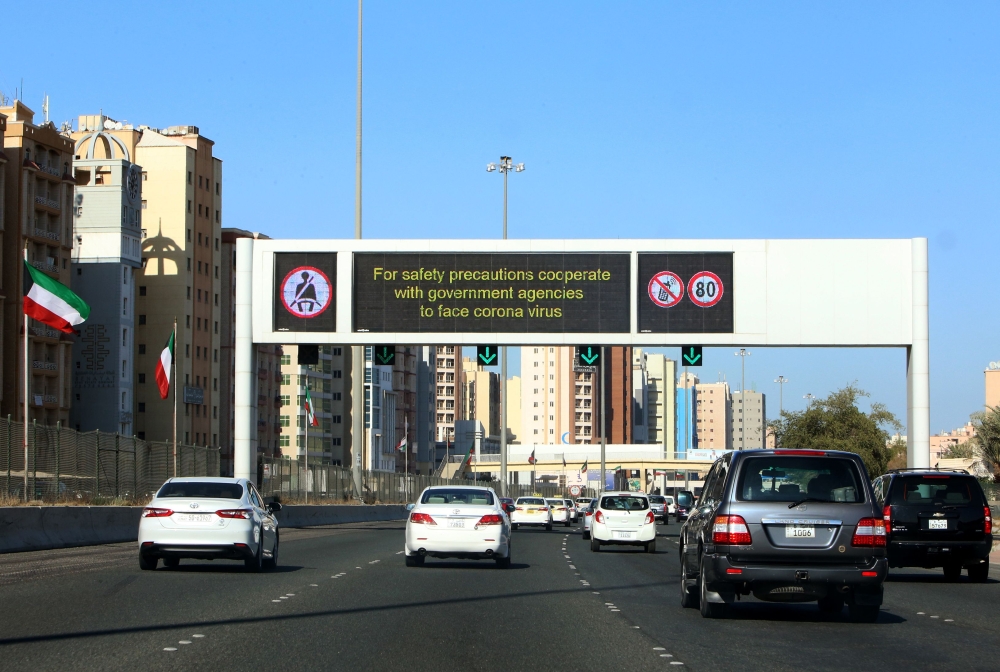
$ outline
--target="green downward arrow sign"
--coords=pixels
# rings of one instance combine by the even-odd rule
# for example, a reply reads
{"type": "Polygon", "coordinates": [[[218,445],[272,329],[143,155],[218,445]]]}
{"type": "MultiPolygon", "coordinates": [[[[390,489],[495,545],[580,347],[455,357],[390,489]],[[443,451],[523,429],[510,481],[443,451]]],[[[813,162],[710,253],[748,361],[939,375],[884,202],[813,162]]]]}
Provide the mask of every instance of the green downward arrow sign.
{"type": "Polygon", "coordinates": [[[701,360],[702,356],[699,348],[689,347],[683,354],[683,360],[686,365],[696,365],[701,360]]]}
{"type": "Polygon", "coordinates": [[[593,353],[593,348],[588,346],[586,356],[582,352],[579,357],[588,365],[593,364],[599,357],[599,353],[593,353]]]}
{"type": "Polygon", "coordinates": [[[496,351],[491,355],[489,346],[485,346],[485,352],[480,352],[478,355],[479,359],[486,365],[490,365],[496,360],[497,356],[496,351]]]}
{"type": "Polygon", "coordinates": [[[377,354],[378,359],[380,359],[383,364],[386,364],[392,360],[395,354],[389,352],[388,348],[383,347],[381,352],[377,354]]]}

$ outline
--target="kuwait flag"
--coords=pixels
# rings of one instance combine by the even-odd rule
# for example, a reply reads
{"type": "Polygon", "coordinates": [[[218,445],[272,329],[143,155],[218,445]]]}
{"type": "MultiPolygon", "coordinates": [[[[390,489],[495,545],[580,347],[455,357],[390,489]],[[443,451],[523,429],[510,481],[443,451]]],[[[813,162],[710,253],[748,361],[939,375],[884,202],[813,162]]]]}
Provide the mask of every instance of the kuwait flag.
{"type": "Polygon", "coordinates": [[[162,399],[167,399],[170,388],[170,375],[175,345],[175,333],[172,331],[167,344],[161,353],[155,369],[155,378],[162,399]]]}
{"type": "Polygon", "coordinates": [[[585,459],[585,461],[580,471],[582,473],[587,473],[588,471],[588,459],[585,459]]]}
{"type": "Polygon", "coordinates": [[[30,265],[24,259],[24,289],[23,310],[26,315],[51,327],[67,333],[77,333],[73,327],[85,321],[90,313],[90,307],[78,296],[67,287],[30,265]]]}
{"type": "Polygon", "coordinates": [[[314,408],[308,386],[307,386],[305,397],[305,407],[307,424],[312,427],[318,427],[319,425],[317,417],[316,417],[314,408]]]}
{"type": "Polygon", "coordinates": [[[408,444],[408,418],[404,418],[404,435],[398,444],[396,448],[398,452],[405,452],[407,448],[408,444]]]}
{"type": "Polygon", "coordinates": [[[472,461],[473,452],[474,452],[475,445],[474,441],[473,441],[463,461],[464,465],[471,465],[472,461]]]}
{"type": "Polygon", "coordinates": [[[536,463],[535,453],[535,449],[533,449],[529,457],[528,458],[528,463],[532,465],[536,463]]]}

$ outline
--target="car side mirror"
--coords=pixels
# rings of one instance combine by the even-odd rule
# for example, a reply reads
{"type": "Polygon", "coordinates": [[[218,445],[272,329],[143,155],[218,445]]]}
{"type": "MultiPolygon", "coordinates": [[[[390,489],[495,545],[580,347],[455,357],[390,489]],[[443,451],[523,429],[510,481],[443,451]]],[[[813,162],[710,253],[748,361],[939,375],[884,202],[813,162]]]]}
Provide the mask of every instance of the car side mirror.
{"type": "Polygon", "coordinates": [[[405,510],[408,512],[412,511],[415,507],[415,503],[409,503],[405,506],[405,510]]]}
{"type": "Polygon", "coordinates": [[[282,505],[277,502],[272,502],[266,505],[266,509],[271,513],[276,513],[282,509],[282,505]]]}

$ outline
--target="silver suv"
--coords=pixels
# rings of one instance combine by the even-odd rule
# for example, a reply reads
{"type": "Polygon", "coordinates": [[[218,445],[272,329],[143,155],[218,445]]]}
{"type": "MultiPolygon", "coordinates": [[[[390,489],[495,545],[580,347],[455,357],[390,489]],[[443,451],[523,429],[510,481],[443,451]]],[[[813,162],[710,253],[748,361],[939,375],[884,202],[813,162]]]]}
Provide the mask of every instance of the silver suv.
{"type": "Polygon", "coordinates": [[[683,607],[700,607],[702,617],[723,618],[728,604],[746,594],[770,602],[817,602],[821,611],[836,615],[847,603],[852,620],[872,622],[878,618],[887,570],[885,526],[863,463],[856,454],[836,451],[774,449],[770,450],[736,451],[717,460],[707,475],[701,497],[680,532],[681,602],[683,607]]]}

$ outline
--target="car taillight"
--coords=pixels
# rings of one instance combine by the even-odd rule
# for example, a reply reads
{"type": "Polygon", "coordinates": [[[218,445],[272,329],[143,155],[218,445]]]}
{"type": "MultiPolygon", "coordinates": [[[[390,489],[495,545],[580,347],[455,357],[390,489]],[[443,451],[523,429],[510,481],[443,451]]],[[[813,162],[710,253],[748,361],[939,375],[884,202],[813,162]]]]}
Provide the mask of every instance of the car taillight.
{"type": "Polygon", "coordinates": [[[887,534],[891,529],[891,505],[886,505],[883,509],[883,519],[884,529],[887,534]]]}
{"type": "Polygon", "coordinates": [[[747,525],[745,521],[741,516],[735,515],[719,515],[715,517],[713,528],[713,543],[718,544],[743,545],[748,545],[752,543],[751,536],[747,525]]]}
{"type": "Polygon", "coordinates": [[[249,509],[235,509],[231,510],[217,510],[215,514],[222,518],[238,519],[250,519],[252,516],[252,511],[249,509]]]}
{"type": "Polygon", "coordinates": [[[171,516],[174,512],[169,509],[151,507],[143,508],[142,515],[143,518],[150,517],[166,517],[171,516]]]}
{"type": "Polygon", "coordinates": [[[649,511],[646,516],[645,523],[646,524],[651,524],[655,523],[655,517],[652,511],[649,511]]]}
{"type": "Polygon", "coordinates": [[[884,547],[886,544],[886,533],[885,522],[883,519],[871,518],[862,518],[858,523],[854,534],[852,538],[852,546],[859,547],[884,547]]]}
{"type": "Polygon", "coordinates": [[[498,525],[502,524],[502,519],[500,515],[494,514],[488,514],[481,517],[475,527],[477,530],[480,526],[491,525],[498,525]]]}
{"type": "Polygon", "coordinates": [[[786,455],[809,456],[826,456],[826,451],[816,450],[805,450],[798,449],[794,450],[775,450],[771,452],[776,455],[786,455]]]}
{"type": "Polygon", "coordinates": [[[419,524],[437,525],[433,518],[427,514],[413,512],[410,517],[409,522],[419,524]]]}
{"type": "Polygon", "coordinates": [[[537,510],[540,512],[548,512],[548,507],[541,507],[537,510]]]}
{"type": "Polygon", "coordinates": [[[603,523],[604,519],[603,515],[601,511],[597,511],[594,516],[595,522],[599,523],[603,523]]]}
{"type": "Polygon", "coordinates": [[[588,510],[588,511],[585,512],[585,516],[593,516],[593,512],[588,510]]]}
{"type": "Polygon", "coordinates": [[[515,508],[516,511],[522,511],[524,510],[523,507],[517,506],[515,508]]]}
{"type": "Polygon", "coordinates": [[[992,534],[992,519],[991,510],[989,506],[984,506],[984,514],[985,518],[984,523],[984,534],[992,534]]]}

